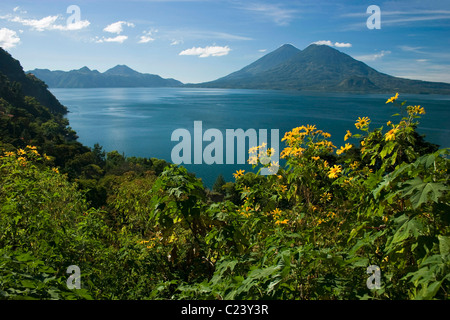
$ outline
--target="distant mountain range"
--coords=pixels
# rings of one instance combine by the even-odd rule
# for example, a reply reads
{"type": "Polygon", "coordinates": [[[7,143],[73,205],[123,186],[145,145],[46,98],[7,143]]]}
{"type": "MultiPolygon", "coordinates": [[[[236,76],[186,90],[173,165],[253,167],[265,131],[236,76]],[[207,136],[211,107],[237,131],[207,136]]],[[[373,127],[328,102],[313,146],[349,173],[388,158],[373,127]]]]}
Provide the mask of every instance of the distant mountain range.
{"type": "Polygon", "coordinates": [[[378,72],[364,63],[353,58],[348,55],[326,45],[317,45],[313,44],[302,50],[286,44],[240,70],[213,81],[209,82],[187,85],[192,87],[225,88],[271,89],[353,92],[374,93],[389,93],[396,92],[407,93],[450,94],[450,84],[446,83],[432,82],[399,78],[378,72]]]}
{"type": "Polygon", "coordinates": [[[415,80],[400,78],[381,73],[348,55],[328,46],[312,44],[303,50],[297,48],[289,44],[286,44],[238,71],[213,81],[194,84],[185,84],[173,79],[164,79],[157,75],[140,73],[124,65],[119,65],[103,73],[84,67],[80,69],[66,72],[62,71],[52,71],[45,69],[36,69],[29,72],[45,82],[50,87],[65,88],[122,87],[175,87],[230,88],[257,89],[294,90],[338,92],[381,93],[391,93],[395,92],[408,93],[437,94],[450,94],[450,84],[446,83],[415,80]]]}
{"type": "Polygon", "coordinates": [[[182,82],[172,79],[165,79],[157,75],[140,73],[132,69],[125,65],[118,65],[102,73],[96,70],[90,70],[87,66],[77,70],[65,71],[51,71],[47,69],[35,69],[27,72],[34,75],[45,82],[49,87],[58,88],[89,88],[112,87],[172,87],[181,86],[182,82]]]}

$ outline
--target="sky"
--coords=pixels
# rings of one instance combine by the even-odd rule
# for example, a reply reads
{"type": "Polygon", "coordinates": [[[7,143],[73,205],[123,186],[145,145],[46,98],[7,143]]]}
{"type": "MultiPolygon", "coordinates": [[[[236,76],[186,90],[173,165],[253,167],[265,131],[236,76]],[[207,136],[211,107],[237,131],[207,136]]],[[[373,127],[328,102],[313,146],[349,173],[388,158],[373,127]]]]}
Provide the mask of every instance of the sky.
{"type": "Polygon", "coordinates": [[[165,78],[173,78],[186,83],[196,83],[214,80],[244,67],[284,44],[289,43],[302,50],[312,43],[329,45],[365,63],[381,72],[400,77],[430,81],[450,82],[450,0],[401,0],[395,1],[367,0],[310,0],[288,1],[266,0],[129,0],[125,1],[107,0],[13,0],[2,0],[0,4],[0,46],[21,62],[25,71],[37,68],[68,71],[85,67],[103,72],[119,64],[124,64],[139,72],[157,74],[165,78]]]}

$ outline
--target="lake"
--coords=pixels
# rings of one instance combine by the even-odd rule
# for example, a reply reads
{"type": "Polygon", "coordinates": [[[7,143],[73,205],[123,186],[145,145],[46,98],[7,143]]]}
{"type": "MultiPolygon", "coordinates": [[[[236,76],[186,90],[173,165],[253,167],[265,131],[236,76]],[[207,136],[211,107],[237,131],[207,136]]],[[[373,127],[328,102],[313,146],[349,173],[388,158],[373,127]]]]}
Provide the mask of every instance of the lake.
{"type": "MultiPolygon", "coordinates": [[[[357,133],[354,123],[358,117],[369,117],[371,121],[371,128],[385,127],[388,120],[396,121],[390,116],[400,111],[397,106],[385,103],[391,94],[359,94],[302,92],[259,90],[180,88],[112,88],[68,89],[54,88],[50,91],[69,109],[68,117],[71,127],[78,133],[80,142],[90,147],[99,142],[106,152],[117,150],[126,156],[153,157],[171,161],[171,151],[179,142],[170,140],[174,130],[184,128],[190,132],[194,142],[194,121],[201,121],[203,132],[211,128],[218,129],[225,136],[226,129],[268,129],[270,139],[270,129],[279,129],[279,140],[283,137],[285,132],[302,125],[313,124],[332,135],[331,139],[338,148],[344,144],[343,138],[347,130],[357,133]]],[[[407,100],[407,104],[424,106],[426,113],[420,120],[419,133],[426,134],[426,140],[450,148],[450,96],[440,95],[400,95],[398,101],[407,100]]],[[[191,164],[184,167],[202,178],[206,186],[211,187],[219,173],[222,173],[227,181],[234,181],[232,173],[239,169],[252,170],[248,164],[191,164]]],[[[210,142],[203,142],[204,149],[210,142]]],[[[285,143],[279,142],[282,149],[285,143]]]]}

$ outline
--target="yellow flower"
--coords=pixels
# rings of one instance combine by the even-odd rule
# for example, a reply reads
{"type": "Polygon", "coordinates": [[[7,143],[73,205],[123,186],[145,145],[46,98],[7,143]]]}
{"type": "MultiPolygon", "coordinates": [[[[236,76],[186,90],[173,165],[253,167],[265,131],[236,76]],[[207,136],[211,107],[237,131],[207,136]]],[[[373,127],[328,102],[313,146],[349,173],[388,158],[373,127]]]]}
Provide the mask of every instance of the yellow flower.
{"type": "Polygon", "coordinates": [[[355,161],[351,164],[350,165],[351,169],[355,170],[359,165],[359,162],[357,161],[355,161]]]}
{"type": "Polygon", "coordinates": [[[282,212],[280,209],[277,208],[275,209],[271,212],[272,214],[272,215],[276,216],[280,216],[282,212]]]}
{"type": "Polygon", "coordinates": [[[387,123],[387,126],[391,126],[392,124],[391,120],[390,122],[389,120],[387,123]]]}
{"type": "Polygon", "coordinates": [[[345,146],[340,148],[340,150],[337,150],[336,153],[337,154],[339,155],[348,150],[352,148],[352,145],[348,143],[347,142],[345,146]]]}
{"type": "Polygon", "coordinates": [[[253,156],[249,158],[248,163],[251,164],[257,164],[258,160],[259,159],[255,156],[253,156]]]}
{"type": "Polygon", "coordinates": [[[425,112],[424,108],[419,105],[417,106],[408,106],[407,109],[409,115],[424,114],[425,114],[425,112]]]}
{"type": "Polygon", "coordinates": [[[281,192],[284,192],[282,193],[286,192],[287,188],[287,186],[285,185],[280,185],[281,192]]]}
{"type": "Polygon", "coordinates": [[[281,224],[287,224],[289,220],[287,219],[283,220],[278,220],[274,223],[278,225],[281,224]]]}
{"type": "Polygon", "coordinates": [[[233,173],[233,175],[235,178],[236,179],[243,175],[245,171],[246,170],[240,170],[236,171],[236,173],[233,173]]]}
{"type": "Polygon", "coordinates": [[[324,168],[328,168],[329,166],[328,161],[325,160],[323,164],[324,166],[324,168]]]}
{"type": "Polygon", "coordinates": [[[385,134],[385,139],[386,141],[395,140],[395,134],[397,133],[398,129],[399,128],[394,128],[392,129],[388,132],[385,134]]]}
{"type": "Polygon", "coordinates": [[[344,141],[348,140],[352,135],[350,131],[348,129],[347,132],[345,136],[344,137],[344,141]]]}
{"type": "Polygon", "coordinates": [[[5,152],[5,156],[8,157],[16,156],[15,155],[15,153],[13,152],[5,152]]]}
{"type": "Polygon", "coordinates": [[[281,155],[280,153],[281,158],[285,158],[289,156],[291,154],[292,150],[292,148],[290,147],[286,147],[281,153],[281,155]]]}
{"type": "Polygon", "coordinates": [[[32,146],[28,145],[25,147],[32,150],[36,150],[38,148],[36,146],[32,146]]]}
{"type": "Polygon", "coordinates": [[[249,149],[249,153],[251,153],[249,154],[256,153],[258,149],[258,147],[254,146],[256,147],[252,147],[249,149]]]}
{"type": "Polygon", "coordinates": [[[27,153],[22,149],[18,149],[17,154],[20,155],[24,155],[27,153]]]}
{"type": "Polygon", "coordinates": [[[306,128],[306,132],[307,134],[312,133],[315,129],[316,131],[316,126],[314,125],[310,126],[312,125],[307,125],[306,128]]]}
{"type": "Polygon", "coordinates": [[[339,164],[339,167],[338,165],[334,165],[333,168],[331,168],[328,174],[328,177],[331,178],[337,178],[338,174],[338,173],[342,172],[342,168],[339,164]]]}
{"type": "Polygon", "coordinates": [[[318,156],[313,156],[312,159],[316,161],[320,159],[320,157],[318,156]]]}
{"type": "Polygon", "coordinates": [[[330,193],[326,192],[323,195],[322,193],[321,200],[325,202],[331,201],[332,195],[330,193]]]}
{"type": "Polygon", "coordinates": [[[300,147],[296,147],[292,149],[291,154],[295,155],[296,156],[301,156],[303,152],[304,150],[305,152],[305,149],[300,147]]]}
{"type": "Polygon", "coordinates": [[[397,91],[396,95],[390,98],[386,101],[386,105],[388,103],[392,103],[396,100],[398,99],[398,93],[397,91]]]}
{"type": "Polygon", "coordinates": [[[56,172],[54,173],[59,173],[59,172],[58,168],[52,168],[52,171],[56,172]]]}
{"type": "Polygon", "coordinates": [[[362,117],[364,118],[358,117],[358,119],[356,123],[355,122],[355,126],[357,129],[361,129],[369,125],[370,123],[370,119],[367,117],[362,117]]]}
{"type": "Polygon", "coordinates": [[[51,158],[45,154],[44,153],[44,157],[47,161],[51,160],[51,158]]]}

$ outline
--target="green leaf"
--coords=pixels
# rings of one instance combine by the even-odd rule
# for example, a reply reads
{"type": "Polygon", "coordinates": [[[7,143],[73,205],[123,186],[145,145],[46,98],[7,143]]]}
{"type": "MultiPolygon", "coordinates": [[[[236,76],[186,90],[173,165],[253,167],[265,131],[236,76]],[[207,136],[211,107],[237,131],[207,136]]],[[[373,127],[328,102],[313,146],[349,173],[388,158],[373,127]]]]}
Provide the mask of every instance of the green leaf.
{"type": "Polygon", "coordinates": [[[438,235],[439,243],[439,248],[441,256],[445,259],[450,253],[450,237],[442,236],[443,235],[438,235]]]}
{"type": "Polygon", "coordinates": [[[405,182],[404,184],[409,186],[397,192],[402,193],[403,197],[411,195],[409,199],[411,202],[413,209],[417,209],[420,205],[429,201],[430,200],[437,203],[439,199],[445,191],[450,189],[441,183],[425,182],[419,177],[416,177],[413,179],[405,182]]]}

